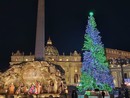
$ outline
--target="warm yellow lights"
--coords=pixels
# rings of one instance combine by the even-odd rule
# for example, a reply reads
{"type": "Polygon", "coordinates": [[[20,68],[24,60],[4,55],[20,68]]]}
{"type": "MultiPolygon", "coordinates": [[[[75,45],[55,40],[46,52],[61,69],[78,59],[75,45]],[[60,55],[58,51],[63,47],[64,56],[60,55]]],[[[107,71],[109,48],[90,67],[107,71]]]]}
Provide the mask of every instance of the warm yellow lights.
{"type": "Polygon", "coordinates": [[[65,89],[65,93],[68,94],[68,89],[65,89]]]}
{"type": "Polygon", "coordinates": [[[113,80],[114,84],[116,84],[116,80],[115,79],[113,80]]]}
{"type": "Polygon", "coordinates": [[[111,65],[112,68],[115,66],[111,65]]]}
{"type": "Polygon", "coordinates": [[[74,61],[77,61],[77,58],[74,58],[74,61]]]}
{"type": "Polygon", "coordinates": [[[8,91],[9,90],[5,90],[6,94],[8,91]]]}
{"type": "Polygon", "coordinates": [[[78,79],[78,84],[80,81],[80,79],[78,79]]]}
{"type": "Polygon", "coordinates": [[[59,61],[62,61],[62,59],[59,59],[59,61]]]}
{"type": "Polygon", "coordinates": [[[77,72],[77,69],[74,71],[77,72]]]}

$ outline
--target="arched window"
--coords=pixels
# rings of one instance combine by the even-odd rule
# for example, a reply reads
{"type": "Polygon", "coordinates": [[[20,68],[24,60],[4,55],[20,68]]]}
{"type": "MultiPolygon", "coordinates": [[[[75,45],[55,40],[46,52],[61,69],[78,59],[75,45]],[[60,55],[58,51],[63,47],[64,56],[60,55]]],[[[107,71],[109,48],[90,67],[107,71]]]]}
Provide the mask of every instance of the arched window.
{"type": "Polygon", "coordinates": [[[74,77],[74,83],[78,83],[78,74],[75,74],[74,77]]]}

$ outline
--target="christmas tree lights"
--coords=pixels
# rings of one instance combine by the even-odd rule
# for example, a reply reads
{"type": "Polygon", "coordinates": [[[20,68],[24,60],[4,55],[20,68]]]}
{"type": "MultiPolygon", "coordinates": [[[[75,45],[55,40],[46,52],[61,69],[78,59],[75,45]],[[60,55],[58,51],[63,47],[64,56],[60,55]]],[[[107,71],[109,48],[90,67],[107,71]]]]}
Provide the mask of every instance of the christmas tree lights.
{"type": "Polygon", "coordinates": [[[105,90],[111,92],[114,87],[113,79],[110,72],[108,63],[106,59],[104,48],[104,47],[101,41],[101,37],[99,35],[100,32],[98,31],[96,27],[96,23],[92,12],[89,13],[90,16],[88,18],[88,24],[86,28],[86,32],[84,37],[85,41],[84,39],[83,52],[83,57],[82,70],[80,83],[78,87],[78,88],[80,91],[91,90],[97,89],[101,90],[105,90]]]}

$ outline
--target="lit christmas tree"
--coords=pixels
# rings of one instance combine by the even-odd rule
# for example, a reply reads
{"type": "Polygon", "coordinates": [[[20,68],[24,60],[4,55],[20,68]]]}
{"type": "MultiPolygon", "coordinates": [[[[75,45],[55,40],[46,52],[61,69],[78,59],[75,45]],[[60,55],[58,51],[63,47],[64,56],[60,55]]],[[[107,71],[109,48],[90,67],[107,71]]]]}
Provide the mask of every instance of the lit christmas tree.
{"type": "Polygon", "coordinates": [[[92,90],[96,89],[109,91],[110,93],[114,87],[113,78],[111,74],[109,69],[109,65],[106,59],[104,48],[104,47],[101,41],[101,37],[99,35],[100,32],[98,31],[96,27],[96,23],[92,12],[89,12],[90,16],[88,18],[88,24],[86,28],[86,32],[84,37],[85,39],[83,47],[83,57],[82,70],[80,83],[78,87],[79,90],[81,91],[92,90]]]}

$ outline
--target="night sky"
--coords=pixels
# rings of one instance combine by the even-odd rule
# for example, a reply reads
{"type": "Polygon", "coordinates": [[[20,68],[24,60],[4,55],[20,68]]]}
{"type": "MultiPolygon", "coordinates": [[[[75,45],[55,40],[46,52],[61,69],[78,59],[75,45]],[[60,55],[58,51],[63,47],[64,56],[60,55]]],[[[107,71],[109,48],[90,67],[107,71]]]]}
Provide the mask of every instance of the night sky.
{"type": "MultiPolygon", "coordinates": [[[[84,40],[84,37],[87,21],[89,11],[92,11],[96,14],[94,14],[97,25],[98,30],[102,33],[99,34],[102,36],[102,41],[105,47],[108,48],[118,49],[123,50],[130,51],[130,11],[129,0],[46,0],[46,8],[45,6],[46,20],[45,26],[46,32],[46,42],[50,35],[50,37],[53,41],[53,45],[58,49],[60,54],[64,53],[67,54],[76,50],[79,52],[81,52],[84,40]]],[[[24,51],[28,55],[31,51],[34,55],[35,43],[36,26],[37,8],[37,0],[0,0],[0,68],[3,69],[7,68],[9,65],[10,57],[12,53],[12,52],[16,52],[17,50],[24,51]]]]}

